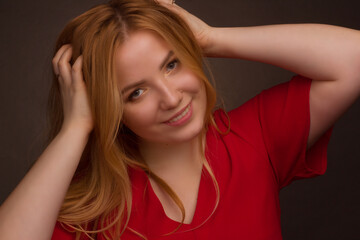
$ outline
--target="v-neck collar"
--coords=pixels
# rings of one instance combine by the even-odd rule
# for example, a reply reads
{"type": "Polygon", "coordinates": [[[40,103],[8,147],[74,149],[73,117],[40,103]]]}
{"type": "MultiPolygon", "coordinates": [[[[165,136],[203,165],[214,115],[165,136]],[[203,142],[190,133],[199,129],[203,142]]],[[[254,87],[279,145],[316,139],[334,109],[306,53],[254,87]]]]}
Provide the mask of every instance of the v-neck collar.
{"type": "MultiPolygon", "coordinates": [[[[130,227],[141,232],[145,231],[151,236],[159,236],[170,233],[179,227],[180,223],[172,219],[167,216],[161,203],[154,191],[147,175],[143,170],[139,169],[130,168],[129,171],[132,184],[132,196],[133,194],[132,211],[129,226],[130,227]]],[[[216,193],[213,182],[207,171],[203,166],[199,187],[196,206],[192,222],[188,224],[183,223],[176,232],[182,232],[191,230],[200,226],[204,223],[211,214],[215,205],[216,193]]],[[[208,133],[206,137],[207,145],[209,142],[208,133]]],[[[207,147],[205,151],[207,152],[207,147]]]]}

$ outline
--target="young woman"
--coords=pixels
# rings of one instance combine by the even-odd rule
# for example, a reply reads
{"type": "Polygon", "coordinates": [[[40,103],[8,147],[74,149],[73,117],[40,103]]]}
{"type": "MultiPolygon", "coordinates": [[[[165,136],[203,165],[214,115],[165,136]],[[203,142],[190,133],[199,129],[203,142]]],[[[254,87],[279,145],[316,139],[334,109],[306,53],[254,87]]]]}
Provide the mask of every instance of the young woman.
{"type": "Polygon", "coordinates": [[[295,179],[311,177],[324,173],[326,163],[326,149],[331,127],[339,116],[358,98],[360,91],[360,32],[335,26],[310,24],[282,25],[241,28],[212,28],[171,1],[133,0],[114,0],[107,4],[99,5],[71,21],[60,34],[53,60],[54,80],[50,96],[49,107],[51,126],[49,145],[33,167],[0,208],[0,232],[4,239],[101,239],[221,239],[281,239],[278,191],[295,179]],[[265,91],[228,114],[221,110],[214,111],[216,95],[203,70],[202,56],[240,58],[273,64],[298,73],[291,81],[265,91]]]}

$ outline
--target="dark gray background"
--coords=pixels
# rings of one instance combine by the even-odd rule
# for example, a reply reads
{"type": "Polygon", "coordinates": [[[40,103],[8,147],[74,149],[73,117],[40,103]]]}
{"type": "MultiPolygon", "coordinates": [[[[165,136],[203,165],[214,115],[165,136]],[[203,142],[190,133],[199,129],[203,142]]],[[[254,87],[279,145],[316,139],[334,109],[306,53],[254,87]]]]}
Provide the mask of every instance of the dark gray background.
{"type": "MultiPolygon", "coordinates": [[[[0,74],[1,78],[0,99],[0,203],[4,200],[24,175],[30,165],[41,153],[43,146],[43,132],[45,125],[45,108],[50,79],[50,65],[55,38],[67,21],[96,4],[105,1],[95,0],[54,0],[50,1],[40,0],[36,1],[18,0],[8,1],[0,0],[0,74]]],[[[335,127],[328,151],[328,170],[324,176],[295,182],[281,192],[282,221],[284,240],[310,239],[319,240],[360,239],[360,181],[358,175],[360,167],[360,146],[358,138],[360,134],[360,101],[358,100],[338,122],[335,127]]],[[[213,26],[247,26],[284,23],[295,23],[310,22],[331,24],[360,29],[360,1],[356,0],[341,1],[337,0],[324,1],[316,0],[225,0],[221,1],[209,0],[190,1],[186,0],[177,0],[177,3],[195,14],[213,26]]],[[[239,105],[263,89],[278,83],[289,80],[293,73],[268,65],[240,60],[212,59],[210,61],[217,83],[218,92],[224,100],[227,109],[231,109],[239,105]]]]}

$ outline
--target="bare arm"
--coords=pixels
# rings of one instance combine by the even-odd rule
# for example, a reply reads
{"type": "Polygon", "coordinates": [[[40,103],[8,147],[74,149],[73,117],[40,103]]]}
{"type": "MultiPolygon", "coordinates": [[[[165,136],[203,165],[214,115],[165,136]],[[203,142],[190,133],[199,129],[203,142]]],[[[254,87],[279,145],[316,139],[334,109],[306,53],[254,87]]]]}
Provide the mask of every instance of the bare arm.
{"type": "Polygon", "coordinates": [[[3,204],[0,209],[0,233],[4,239],[50,239],[60,208],[75,170],[77,166],[83,149],[87,141],[87,133],[77,132],[70,129],[67,131],[60,132],[58,136],[54,139],[24,178],[3,204]]]}
{"type": "Polygon", "coordinates": [[[206,52],[209,56],[241,58],[272,64],[297,73],[315,80],[312,84],[310,92],[310,109],[311,123],[308,143],[309,147],[324,133],[359,96],[360,92],[360,31],[328,25],[312,24],[290,24],[288,25],[276,25],[240,28],[211,28],[206,52]]]}
{"type": "Polygon", "coordinates": [[[54,72],[61,75],[59,79],[62,92],[64,108],[64,123],[62,129],[46,149],[28,173],[2,205],[0,209],[0,234],[3,239],[33,239],[39,240],[51,238],[54,226],[62,203],[85,146],[87,142],[89,134],[92,128],[92,121],[86,96],[85,85],[82,80],[81,68],[83,59],[79,58],[72,68],[69,63],[71,55],[71,46],[65,46],[59,50],[54,59],[54,72]]]}
{"type": "Polygon", "coordinates": [[[312,84],[310,92],[310,131],[308,141],[308,148],[325,132],[360,95],[360,31],[340,27],[318,24],[290,24],[232,28],[215,28],[208,25],[196,17],[175,4],[169,4],[167,0],[158,0],[161,4],[176,12],[188,23],[207,57],[221,57],[238,58],[262,62],[278,66],[315,80],[312,84]]]}

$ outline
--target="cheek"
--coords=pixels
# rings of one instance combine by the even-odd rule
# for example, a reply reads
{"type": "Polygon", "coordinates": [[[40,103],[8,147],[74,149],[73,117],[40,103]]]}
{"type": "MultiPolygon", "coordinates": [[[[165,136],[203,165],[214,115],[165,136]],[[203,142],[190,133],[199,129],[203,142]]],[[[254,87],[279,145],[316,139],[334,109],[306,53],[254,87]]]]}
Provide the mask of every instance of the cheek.
{"type": "Polygon", "coordinates": [[[187,70],[188,71],[184,71],[178,79],[176,79],[177,84],[179,85],[178,88],[184,90],[188,92],[198,93],[198,92],[202,91],[203,85],[202,81],[194,74],[191,71],[187,70]]]}
{"type": "Polygon", "coordinates": [[[145,129],[156,121],[156,112],[153,107],[149,104],[146,104],[150,102],[148,102],[144,101],[144,104],[140,104],[137,106],[133,105],[131,106],[125,107],[124,112],[124,124],[131,130],[136,133],[140,130],[145,129]]]}

